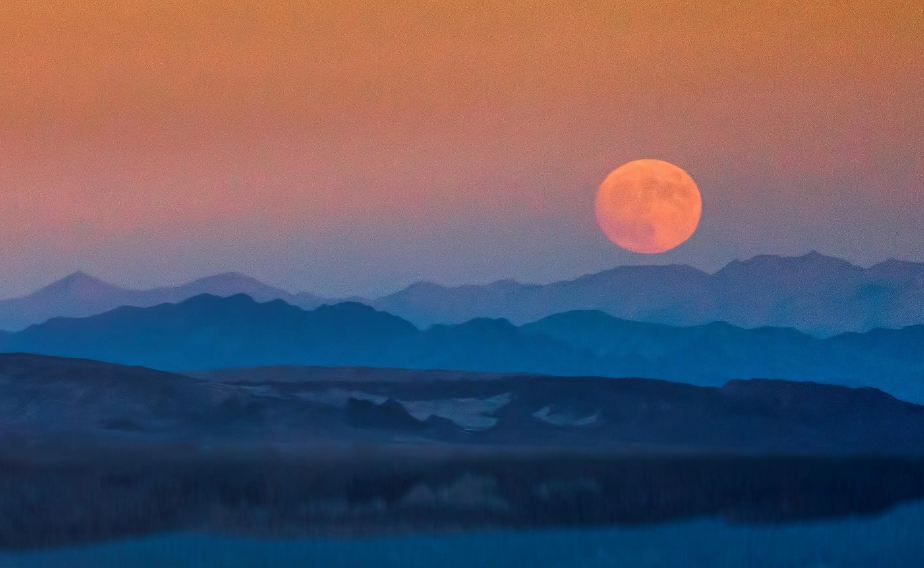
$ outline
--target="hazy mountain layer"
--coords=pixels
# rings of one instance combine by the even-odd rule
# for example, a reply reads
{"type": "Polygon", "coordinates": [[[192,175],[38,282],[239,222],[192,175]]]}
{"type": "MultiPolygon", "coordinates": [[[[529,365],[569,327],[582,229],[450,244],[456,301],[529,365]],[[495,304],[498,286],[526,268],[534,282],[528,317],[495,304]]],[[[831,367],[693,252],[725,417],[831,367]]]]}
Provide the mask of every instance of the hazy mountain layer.
{"type": "Polygon", "coordinates": [[[459,325],[436,325],[422,331],[405,320],[358,303],[344,303],[306,311],[278,300],[261,304],[242,294],[226,298],[204,295],[178,303],[145,308],[124,307],[100,315],[78,319],[57,318],[0,339],[0,351],[17,351],[95,359],[172,371],[270,365],[362,366],[460,370],[507,373],[520,372],[560,375],[639,376],[705,385],[720,385],[731,379],[772,378],[877,387],[907,400],[924,402],[924,326],[846,334],[822,339],[791,329],[769,328],[745,329],[722,323],[682,328],[623,320],[598,312],[568,312],[518,327],[505,320],[476,319],[459,325]]]}
{"type": "Polygon", "coordinates": [[[745,327],[792,327],[821,336],[850,331],[863,331],[878,327],[900,327],[924,323],[924,264],[892,260],[864,269],[845,261],[813,253],[799,257],[760,256],[741,262],[736,260],[712,275],[683,265],[621,267],[572,280],[543,285],[523,284],[507,280],[485,285],[445,287],[430,283],[417,283],[397,293],[369,302],[373,306],[405,318],[419,325],[463,322],[476,317],[505,318],[517,323],[526,323],[556,313],[574,310],[598,310],[621,318],[677,325],[692,325],[723,321],[745,327]]]}
{"type": "MultiPolygon", "coordinates": [[[[890,260],[865,269],[841,260],[814,253],[799,257],[759,256],[743,262],[735,261],[712,275],[683,265],[621,267],[572,280],[543,285],[523,284],[508,279],[490,284],[448,287],[422,282],[385,297],[359,301],[404,318],[422,327],[437,323],[461,323],[477,317],[505,318],[519,324],[571,310],[598,310],[620,318],[676,325],[692,325],[723,321],[745,327],[792,327],[817,335],[924,324],[924,264],[890,260]]],[[[16,330],[60,316],[81,317],[102,313],[120,306],[146,307],[168,302],[175,303],[203,293],[226,297],[242,292],[261,301],[279,299],[310,310],[326,301],[309,293],[293,294],[239,274],[220,274],[181,286],[129,291],[78,272],[28,296],[0,302],[0,329],[16,330]]]]}
{"type": "Polygon", "coordinates": [[[0,330],[20,330],[30,325],[43,322],[54,317],[82,317],[99,314],[122,306],[148,307],[168,302],[179,302],[197,295],[208,294],[225,297],[242,293],[261,301],[282,299],[289,303],[312,309],[322,304],[322,299],[307,293],[291,294],[283,290],[266,285],[250,277],[234,273],[214,275],[175,287],[162,287],[144,290],[127,289],[116,286],[78,271],[28,296],[0,301],[0,330]]]}

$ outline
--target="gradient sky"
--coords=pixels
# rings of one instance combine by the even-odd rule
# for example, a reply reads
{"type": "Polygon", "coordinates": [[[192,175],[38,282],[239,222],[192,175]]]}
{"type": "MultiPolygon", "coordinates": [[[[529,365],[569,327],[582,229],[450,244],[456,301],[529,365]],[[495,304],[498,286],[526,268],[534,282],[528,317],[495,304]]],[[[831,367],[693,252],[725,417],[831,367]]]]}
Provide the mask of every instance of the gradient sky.
{"type": "Polygon", "coordinates": [[[685,263],[707,269],[760,253],[800,254],[813,249],[867,265],[890,257],[924,260],[924,3],[858,0],[721,2],[717,0],[660,2],[575,0],[390,1],[386,2],[197,0],[3,0],[0,17],[0,296],[18,295],[79,268],[125,286],[172,284],[219,271],[238,270],[285,288],[334,295],[386,293],[420,278],[450,284],[507,278],[543,282],[629,263],[685,263]],[[691,173],[703,193],[703,219],[693,239],[666,255],[641,256],[619,250],[596,228],[593,205],[596,188],[612,168],[643,156],[672,161],[691,173]]]}

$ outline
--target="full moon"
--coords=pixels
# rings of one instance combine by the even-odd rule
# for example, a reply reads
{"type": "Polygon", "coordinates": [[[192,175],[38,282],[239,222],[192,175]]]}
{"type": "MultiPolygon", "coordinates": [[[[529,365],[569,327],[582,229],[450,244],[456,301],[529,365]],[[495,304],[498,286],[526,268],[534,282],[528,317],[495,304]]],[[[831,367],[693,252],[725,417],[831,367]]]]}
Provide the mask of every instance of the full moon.
{"type": "Polygon", "coordinates": [[[684,242],[695,232],[701,216],[702,204],[700,192],[695,182],[684,170],[670,163],[654,159],[641,159],[624,164],[610,173],[602,183],[597,193],[595,208],[597,221],[601,229],[612,242],[629,251],[647,254],[661,253],[674,248],[684,242]]]}

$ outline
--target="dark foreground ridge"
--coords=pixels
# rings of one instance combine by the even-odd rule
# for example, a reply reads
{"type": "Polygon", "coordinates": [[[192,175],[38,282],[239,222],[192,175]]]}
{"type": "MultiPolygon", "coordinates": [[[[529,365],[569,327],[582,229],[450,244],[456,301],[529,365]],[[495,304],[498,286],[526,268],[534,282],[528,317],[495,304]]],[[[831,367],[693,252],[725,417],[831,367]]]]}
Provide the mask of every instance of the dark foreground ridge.
{"type": "Polygon", "coordinates": [[[877,390],[780,381],[734,381],[718,389],[644,379],[575,378],[388,369],[282,367],[215,371],[189,376],[98,362],[21,354],[0,355],[0,547],[25,549],[168,531],[212,531],[275,536],[372,534],[432,530],[644,523],[716,515],[739,522],[771,522],[879,512],[899,503],[924,498],[924,407],[900,401],[877,390]]]}
{"type": "Polygon", "coordinates": [[[547,452],[457,457],[399,450],[398,457],[341,456],[329,458],[310,457],[185,455],[181,457],[154,453],[52,463],[19,459],[0,462],[0,548],[17,549],[45,547],[164,532],[205,531],[256,536],[346,536],[453,530],[653,523],[697,517],[721,516],[735,523],[769,523],[879,513],[897,504],[924,498],[924,460],[893,458],[838,458],[811,456],[621,456],[547,452]]]}
{"type": "Polygon", "coordinates": [[[0,442],[5,447],[27,446],[31,443],[117,444],[122,445],[177,443],[298,448],[351,444],[440,444],[501,448],[524,447],[568,447],[631,451],[708,451],[924,455],[924,407],[899,400],[875,389],[770,380],[732,381],[721,387],[703,387],[657,380],[507,375],[389,369],[265,368],[205,372],[189,376],[97,362],[22,354],[0,355],[0,442]]]}

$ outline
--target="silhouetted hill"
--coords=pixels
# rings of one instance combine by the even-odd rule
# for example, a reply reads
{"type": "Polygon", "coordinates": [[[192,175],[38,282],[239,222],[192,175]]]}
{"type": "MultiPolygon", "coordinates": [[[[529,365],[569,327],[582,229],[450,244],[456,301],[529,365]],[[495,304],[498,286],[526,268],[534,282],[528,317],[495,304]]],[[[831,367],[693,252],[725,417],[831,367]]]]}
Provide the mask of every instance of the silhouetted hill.
{"type": "Polygon", "coordinates": [[[28,296],[0,301],[0,329],[11,330],[20,330],[30,325],[43,322],[55,317],[84,317],[101,313],[123,306],[148,307],[164,303],[176,303],[201,294],[209,294],[225,297],[243,293],[261,301],[281,299],[291,304],[307,308],[314,308],[324,303],[322,299],[307,293],[291,294],[283,290],[266,285],[253,278],[237,273],[218,274],[175,287],[162,287],[144,290],[127,289],[116,286],[81,272],[76,272],[28,296]]]}
{"type": "Polygon", "coordinates": [[[240,294],[226,298],[208,295],[200,295],[177,304],[163,304],[149,308],[123,307],[98,315],[80,319],[56,318],[14,334],[7,340],[6,351],[23,351],[53,355],[81,357],[169,370],[282,363],[343,364],[373,364],[383,357],[391,341],[417,331],[410,323],[358,303],[347,303],[321,307],[308,312],[279,300],[259,304],[248,296],[240,294]]]}
{"type": "Polygon", "coordinates": [[[523,284],[508,280],[488,284],[448,287],[420,282],[392,295],[369,301],[371,306],[399,315],[419,325],[463,322],[476,317],[505,318],[520,325],[556,313],[575,310],[598,310],[620,318],[677,325],[693,325],[722,321],[745,327],[792,327],[814,334],[829,335],[847,331],[863,331],[878,327],[900,327],[924,323],[924,264],[891,260],[865,269],[815,252],[800,257],[758,256],[745,261],[734,261],[713,275],[685,266],[625,266],[571,280],[543,285],[523,284]]]}
{"type": "Polygon", "coordinates": [[[583,311],[558,314],[521,327],[524,332],[540,334],[576,348],[592,352],[599,360],[605,376],[645,376],[677,381],[716,385],[735,378],[780,378],[799,381],[813,381],[859,386],[874,386],[909,400],[924,400],[924,352],[917,346],[924,345],[924,326],[911,326],[898,330],[877,329],[862,333],[849,333],[827,338],[818,338],[790,328],[767,327],[744,329],[720,322],[688,327],[676,327],[623,320],[598,312],[583,311]]]}
{"type": "Polygon", "coordinates": [[[57,318],[0,339],[0,351],[17,351],[95,359],[172,371],[264,365],[293,365],[358,366],[619,377],[640,376],[703,385],[720,385],[737,378],[771,378],[876,387],[907,400],[924,401],[924,326],[846,334],[822,339],[792,329],[770,328],[745,329],[723,323],[678,327],[624,320],[599,312],[578,311],[558,314],[518,328],[507,320],[476,319],[457,325],[437,325],[421,331],[403,319],[354,302],[322,306],[309,312],[277,300],[261,304],[244,295],[223,298],[203,294],[180,303],[143,308],[125,307],[87,318],[57,318]]]}
{"type": "Polygon", "coordinates": [[[0,438],[9,444],[16,436],[39,441],[48,437],[56,439],[115,438],[144,432],[154,437],[168,435],[174,438],[206,430],[218,424],[230,430],[237,416],[233,409],[239,405],[227,405],[236,395],[234,390],[219,383],[191,380],[187,377],[139,367],[130,367],[88,360],[15,353],[0,355],[0,438]]]}

